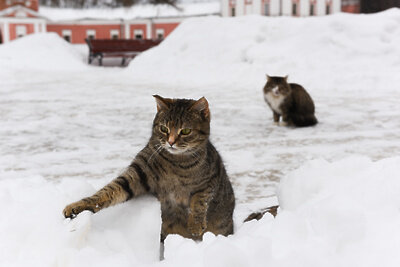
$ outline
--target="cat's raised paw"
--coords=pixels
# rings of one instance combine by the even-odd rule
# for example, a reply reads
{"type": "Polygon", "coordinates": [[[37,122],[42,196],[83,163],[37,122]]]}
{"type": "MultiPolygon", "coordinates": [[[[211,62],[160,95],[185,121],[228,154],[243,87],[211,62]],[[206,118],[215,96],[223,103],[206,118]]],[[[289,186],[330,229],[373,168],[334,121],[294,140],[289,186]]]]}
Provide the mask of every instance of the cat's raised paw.
{"type": "Polygon", "coordinates": [[[94,212],[94,209],[82,201],[78,201],[78,202],[73,203],[65,207],[63,211],[63,214],[65,218],[69,218],[73,219],[74,218],[80,213],[85,210],[88,210],[94,212]]]}

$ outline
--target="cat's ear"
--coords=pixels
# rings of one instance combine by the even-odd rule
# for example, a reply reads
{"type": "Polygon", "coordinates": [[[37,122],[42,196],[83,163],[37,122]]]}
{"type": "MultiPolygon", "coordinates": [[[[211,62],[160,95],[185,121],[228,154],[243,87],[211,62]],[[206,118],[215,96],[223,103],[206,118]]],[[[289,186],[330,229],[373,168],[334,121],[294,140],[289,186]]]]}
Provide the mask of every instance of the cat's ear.
{"type": "Polygon", "coordinates": [[[288,76],[287,74],[285,77],[284,75],[284,79],[287,83],[288,76]]]}
{"type": "Polygon", "coordinates": [[[157,105],[157,112],[164,109],[165,110],[169,108],[169,106],[172,102],[172,100],[170,99],[164,98],[158,95],[153,95],[154,99],[155,98],[157,105]]]}
{"type": "Polygon", "coordinates": [[[271,75],[270,77],[267,73],[266,75],[267,81],[270,81],[271,79],[271,75]]]}
{"type": "Polygon", "coordinates": [[[191,108],[193,110],[195,110],[201,113],[205,118],[209,120],[210,118],[210,114],[208,102],[205,97],[202,97],[193,104],[191,108]]]}

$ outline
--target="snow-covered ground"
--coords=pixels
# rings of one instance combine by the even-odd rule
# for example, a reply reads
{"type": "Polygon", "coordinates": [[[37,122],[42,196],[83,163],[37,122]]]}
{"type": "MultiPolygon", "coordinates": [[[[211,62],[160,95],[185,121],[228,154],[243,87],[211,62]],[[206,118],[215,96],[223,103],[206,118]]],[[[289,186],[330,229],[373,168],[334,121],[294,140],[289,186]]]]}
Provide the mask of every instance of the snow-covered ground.
{"type": "Polygon", "coordinates": [[[393,9],[376,15],[338,15],[316,18],[267,18],[263,17],[219,18],[199,18],[186,21],[158,47],[142,54],[125,69],[87,66],[84,50],[71,47],[53,34],[30,36],[0,47],[0,211],[0,266],[319,266],[399,266],[400,232],[400,119],[400,10],[393,9]],[[63,219],[61,212],[66,204],[91,194],[118,175],[148,140],[156,107],[151,95],[156,93],[168,97],[198,98],[204,95],[209,101],[212,114],[212,140],[224,159],[236,193],[235,234],[229,237],[217,237],[207,234],[201,244],[174,235],[166,239],[165,261],[158,263],[158,243],[160,223],[159,204],[153,198],[145,197],[104,210],[95,215],[85,212],[72,221],[63,219]],[[313,97],[320,123],[313,128],[293,129],[273,125],[271,112],[263,101],[262,90],[266,75],[289,75],[289,80],[303,85],[313,97]],[[279,203],[281,208],[277,218],[267,216],[260,221],[242,224],[242,220],[253,210],[279,203]]]}

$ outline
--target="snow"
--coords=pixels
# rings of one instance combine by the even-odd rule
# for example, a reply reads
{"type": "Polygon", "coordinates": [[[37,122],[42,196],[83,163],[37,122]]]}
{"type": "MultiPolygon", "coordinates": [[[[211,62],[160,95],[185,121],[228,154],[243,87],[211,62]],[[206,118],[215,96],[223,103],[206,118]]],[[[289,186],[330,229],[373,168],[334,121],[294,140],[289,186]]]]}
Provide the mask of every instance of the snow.
{"type": "Polygon", "coordinates": [[[314,18],[268,18],[255,16],[234,18],[200,18],[187,20],[159,46],[142,54],[125,69],[87,66],[83,47],[73,47],[52,34],[29,36],[0,47],[0,211],[0,266],[140,266],[399,266],[400,224],[400,157],[400,89],[400,47],[400,10],[393,9],[374,15],[349,15],[343,14],[314,18]],[[204,95],[209,101],[212,115],[211,138],[223,158],[234,187],[237,201],[234,217],[236,234],[227,237],[206,234],[201,244],[178,236],[169,236],[166,241],[165,261],[158,262],[160,219],[159,203],[152,197],[144,197],[106,209],[94,215],[86,211],[73,220],[64,219],[61,213],[65,205],[93,193],[119,174],[148,140],[156,108],[152,93],[168,97],[198,98],[204,95]],[[302,84],[310,93],[316,103],[316,115],[320,122],[316,127],[294,129],[276,126],[272,122],[272,113],[264,102],[262,92],[266,73],[273,75],[289,75],[289,81],[302,84]],[[281,206],[277,218],[267,215],[261,220],[242,224],[243,219],[251,212],[279,202],[281,206]]]}
{"type": "Polygon", "coordinates": [[[55,33],[41,33],[39,34],[29,35],[23,38],[0,46],[0,68],[5,71],[14,73],[20,71],[22,72],[27,70],[44,71],[58,71],[85,70],[88,68],[83,59],[82,54],[72,47],[55,33]]]}
{"type": "Polygon", "coordinates": [[[204,1],[202,2],[191,2],[177,3],[178,9],[169,5],[164,5],[138,4],[128,8],[115,8],[111,9],[107,8],[100,8],[82,9],[62,8],[40,7],[40,14],[53,21],[64,21],[82,19],[92,19],[115,20],[123,19],[126,20],[138,19],[155,18],[184,17],[196,16],[213,15],[220,14],[220,1],[204,1]]]}

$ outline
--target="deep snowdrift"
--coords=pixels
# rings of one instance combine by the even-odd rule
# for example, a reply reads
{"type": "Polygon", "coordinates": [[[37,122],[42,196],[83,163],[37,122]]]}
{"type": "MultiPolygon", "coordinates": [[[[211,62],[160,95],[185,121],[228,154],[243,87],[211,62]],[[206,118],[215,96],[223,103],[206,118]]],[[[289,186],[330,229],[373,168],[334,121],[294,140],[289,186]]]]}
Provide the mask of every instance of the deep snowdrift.
{"type": "Polygon", "coordinates": [[[400,171],[400,157],[373,162],[366,158],[354,157],[333,163],[317,160],[309,162],[283,179],[278,194],[282,208],[275,220],[268,214],[261,220],[243,224],[238,220],[236,234],[228,237],[206,235],[203,242],[199,243],[177,236],[169,236],[166,241],[165,261],[157,264],[160,221],[159,204],[154,200],[144,198],[104,210],[95,215],[85,211],[72,221],[63,219],[61,213],[64,204],[91,193],[107,180],[100,181],[95,185],[79,180],[64,180],[59,183],[47,181],[40,177],[27,177],[20,179],[0,179],[0,209],[2,213],[0,220],[0,266],[104,266],[117,265],[121,267],[150,265],[163,266],[303,266],[400,266],[400,228],[400,181],[397,176],[400,171]]]}
{"type": "Polygon", "coordinates": [[[27,70],[42,71],[76,71],[88,69],[83,59],[88,55],[79,54],[75,48],[54,33],[40,33],[26,36],[22,38],[0,46],[0,67],[2,71],[15,72],[19,70],[22,73],[26,73],[27,70]]]}
{"type": "Polygon", "coordinates": [[[272,75],[289,75],[293,80],[309,84],[318,89],[331,89],[327,84],[335,84],[335,88],[350,90],[363,90],[372,86],[378,90],[394,85],[385,81],[388,77],[391,81],[396,76],[397,85],[400,81],[400,56],[400,9],[392,9],[382,13],[371,15],[363,15],[337,14],[330,16],[302,18],[249,16],[233,18],[225,18],[215,17],[190,19],[181,24],[160,46],[141,55],[131,62],[129,69],[135,80],[155,82],[189,86],[196,85],[213,86],[217,89],[221,85],[241,86],[245,88],[260,87],[264,81],[265,73],[272,75]],[[358,80],[358,88],[353,87],[353,80],[358,80]],[[314,82],[323,80],[323,84],[314,82]]]}

